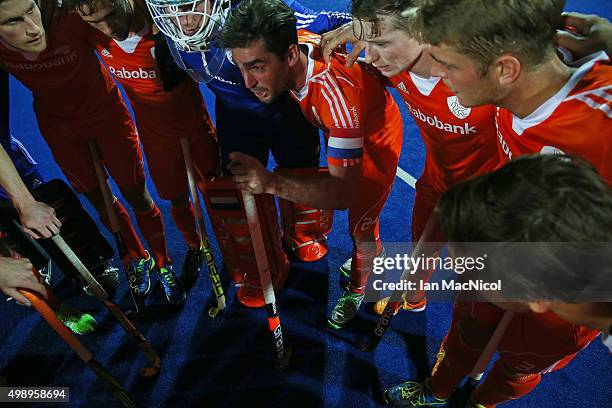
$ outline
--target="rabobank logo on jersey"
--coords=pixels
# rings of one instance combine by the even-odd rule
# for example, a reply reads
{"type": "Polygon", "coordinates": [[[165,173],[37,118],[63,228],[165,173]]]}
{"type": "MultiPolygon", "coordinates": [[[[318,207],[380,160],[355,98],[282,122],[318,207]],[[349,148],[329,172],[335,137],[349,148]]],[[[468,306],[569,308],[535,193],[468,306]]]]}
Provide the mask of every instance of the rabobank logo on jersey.
{"type": "Polygon", "coordinates": [[[25,62],[18,62],[16,63],[0,60],[0,62],[7,70],[23,70],[27,71],[32,70],[44,70],[56,67],[61,67],[73,63],[79,59],[77,53],[73,51],[70,45],[65,45],[55,50],[50,58],[48,58],[42,61],[36,60],[25,62]]]}
{"type": "Polygon", "coordinates": [[[424,113],[418,108],[414,108],[407,103],[407,106],[416,119],[418,119],[427,124],[438,129],[451,133],[464,135],[477,133],[476,127],[471,125],[467,122],[460,125],[456,125],[449,123],[444,122],[435,115],[434,116],[430,116],[424,113]]]}
{"type": "Polygon", "coordinates": [[[123,79],[155,79],[160,78],[155,70],[144,70],[139,67],[138,70],[129,70],[124,67],[116,68],[112,66],[109,66],[109,70],[112,74],[118,78],[123,79]]]}
{"type": "Polygon", "coordinates": [[[460,119],[464,119],[468,117],[471,111],[471,108],[467,108],[460,104],[457,96],[454,95],[447,98],[447,102],[449,109],[456,117],[460,119]]]}

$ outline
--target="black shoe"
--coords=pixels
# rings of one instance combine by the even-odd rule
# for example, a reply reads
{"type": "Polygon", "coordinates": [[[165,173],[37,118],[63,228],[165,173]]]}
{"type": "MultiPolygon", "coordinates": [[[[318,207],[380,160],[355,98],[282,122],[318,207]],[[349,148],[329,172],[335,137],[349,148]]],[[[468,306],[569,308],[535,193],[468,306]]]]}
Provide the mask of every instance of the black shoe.
{"type": "MultiPolygon", "coordinates": [[[[112,298],[119,281],[118,268],[114,267],[109,261],[105,261],[100,264],[93,268],[92,267],[91,273],[94,277],[112,298]]],[[[83,289],[86,294],[93,297],[95,294],[90,286],[85,282],[83,289]]]]}
{"type": "Polygon", "coordinates": [[[189,248],[186,253],[184,259],[182,272],[181,279],[186,288],[191,288],[195,283],[199,275],[205,256],[203,249],[201,247],[197,248],[189,248]]]}

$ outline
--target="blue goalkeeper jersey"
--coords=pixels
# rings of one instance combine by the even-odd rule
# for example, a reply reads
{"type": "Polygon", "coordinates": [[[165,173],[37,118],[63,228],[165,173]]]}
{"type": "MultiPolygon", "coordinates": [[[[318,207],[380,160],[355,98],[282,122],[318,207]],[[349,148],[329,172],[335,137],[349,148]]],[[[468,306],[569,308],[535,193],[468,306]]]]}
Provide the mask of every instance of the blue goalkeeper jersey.
{"type": "MultiPolygon", "coordinates": [[[[256,112],[264,116],[274,115],[277,111],[276,103],[268,104],[261,102],[245,85],[240,71],[233,63],[229,57],[225,59],[219,72],[214,75],[212,80],[206,84],[216,97],[216,103],[223,105],[230,110],[247,110],[251,112],[256,112]]],[[[330,31],[352,20],[351,15],[347,13],[322,11],[316,12],[303,6],[299,2],[292,0],[282,0],[294,10],[297,21],[297,29],[304,29],[319,34],[330,31]]],[[[203,82],[191,72],[206,69],[201,53],[180,51],[170,39],[169,44],[177,65],[183,68],[197,81],[203,82]]],[[[210,53],[224,52],[213,45],[210,53]]],[[[287,103],[278,101],[277,103],[287,103]]]]}
{"type": "MultiPolygon", "coordinates": [[[[31,179],[40,177],[36,168],[36,163],[22,143],[10,135],[9,120],[9,99],[8,76],[5,72],[0,71],[0,143],[7,153],[15,166],[19,174],[29,188],[32,187],[27,181],[31,179]]],[[[0,199],[5,200],[9,198],[4,189],[0,185],[0,199]]]]}

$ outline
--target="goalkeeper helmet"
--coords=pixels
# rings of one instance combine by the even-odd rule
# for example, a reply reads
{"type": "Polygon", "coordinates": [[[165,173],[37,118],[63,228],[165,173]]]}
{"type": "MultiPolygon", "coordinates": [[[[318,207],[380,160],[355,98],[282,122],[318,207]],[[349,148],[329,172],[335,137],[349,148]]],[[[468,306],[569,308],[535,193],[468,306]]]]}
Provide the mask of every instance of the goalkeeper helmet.
{"type": "Polygon", "coordinates": [[[180,50],[190,52],[205,52],[210,50],[213,43],[228,17],[231,10],[231,0],[145,0],[154,22],[161,31],[174,42],[180,50]]]}

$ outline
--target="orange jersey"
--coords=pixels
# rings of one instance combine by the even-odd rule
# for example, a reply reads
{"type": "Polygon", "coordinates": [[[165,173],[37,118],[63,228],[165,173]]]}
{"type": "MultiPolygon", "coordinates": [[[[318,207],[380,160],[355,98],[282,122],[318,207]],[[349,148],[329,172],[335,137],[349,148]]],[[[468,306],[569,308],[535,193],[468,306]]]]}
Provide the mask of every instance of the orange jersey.
{"type": "Polygon", "coordinates": [[[424,173],[435,191],[443,192],[456,183],[494,169],[499,161],[497,150],[495,126],[495,108],[491,106],[467,108],[460,105],[458,99],[439,77],[423,78],[408,72],[404,72],[388,80],[400,93],[420,130],[426,149],[426,160],[424,173]]]}
{"type": "Polygon", "coordinates": [[[14,76],[33,92],[34,106],[37,115],[49,119],[68,122],[70,125],[81,126],[95,125],[98,121],[118,120],[123,114],[119,92],[111,77],[101,66],[92,47],[87,43],[87,32],[90,28],[77,14],[70,14],[53,25],[46,33],[48,46],[45,51],[38,54],[23,53],[0,42],[0,67],[14,76]]]}
{"type": "Polygon", "coordinates": [[[159,68],[154,56],[155,43],[152,32],[151,26],[148,22],[141,32],[121,41],[113,39],[92,28],[90,34],[90,39],[110,72],[123,87],[134,110],[136,122],[143,140],[152,137],[188,137],[198,132],[209,118],[198,85],[190,79],[187,78],[168,92],[164,90],[159,68]]]}
{"type": "Polygon", "coordinates": [[[308,47],[308,69],[305,87],[298,92],[292,91],[292,95],[299,103],[306,118],[312,123],[325,132],[327,141],[327,159],[330,166],[346,167],[368,162],[365,167],[372,164],[378,168],[385,168],[396,160],[391,152],[400,150],[402,141],[402,124],[399,110],[392,97],[378,78],[359,64],[346,69],[344,56],[336,54],[329,64],[325,63],[318,45],[320,37],[304,30],[299,30],[299,43],[308,47]]]}
{"type": "Polygon", "coordinates": [[[564,87],[527,117],[520,119],[504,108],[498,108],[496,117],[499,154],[504,162],[524,154],[533,153],[560,153],[573,154],[589,161],[608,183],[612,184],[612,70],[609,57],[602,52],[588,57],[578,68],[564,87]]]}

